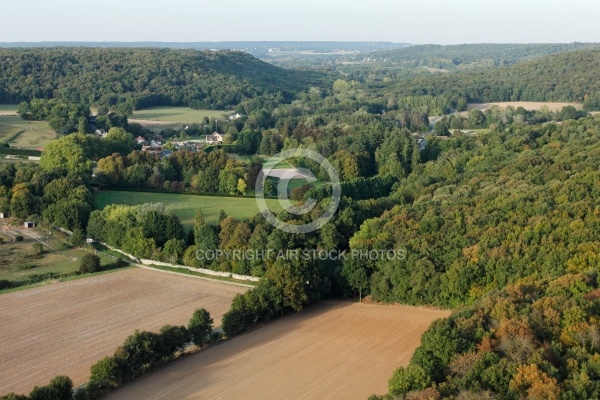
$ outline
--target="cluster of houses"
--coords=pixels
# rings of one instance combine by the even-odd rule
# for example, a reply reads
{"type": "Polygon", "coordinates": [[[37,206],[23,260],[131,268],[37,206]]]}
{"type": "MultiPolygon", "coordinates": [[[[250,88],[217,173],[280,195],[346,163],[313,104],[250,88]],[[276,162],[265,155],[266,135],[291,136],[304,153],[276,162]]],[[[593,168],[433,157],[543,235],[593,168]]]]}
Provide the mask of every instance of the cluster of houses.
{"type": "MultiPolygon", "coordinates": [[[[215,132],[209,135],[205,135],[205,140],[195,140],[175,141],[171,141],[170,144],[174,150],[181,151],[198,151],[208,144],[216,144],[223,143],[223,135],[217,132],[215,132]]],[[[159,155],[161,157],[167,157],[173,154],[171,150],[165,148],[160,136],[156,136],[155,138],[148,141],[142,136],[138,136],[136,139],[137,144],[142,146],[142,151],[149,152],[159,155]]]]}

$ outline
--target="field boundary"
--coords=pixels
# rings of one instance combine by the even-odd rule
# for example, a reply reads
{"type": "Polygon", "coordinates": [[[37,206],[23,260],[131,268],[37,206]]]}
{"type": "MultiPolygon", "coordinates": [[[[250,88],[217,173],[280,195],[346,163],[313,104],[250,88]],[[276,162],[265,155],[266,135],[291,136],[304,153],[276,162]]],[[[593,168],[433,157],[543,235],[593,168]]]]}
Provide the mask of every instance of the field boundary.
{"type": "Polygon", "coordinates": [[[194,268],[177,264],[174,264],[163,262],[147,259],[140,259],[140,262],[144,265],[153,265],[190,270],[188,271],[209,275],[248,281],[258,282],[261,278],[245,275],[239,275],[234,273],[217,271],[201,268],[194,268]]]}
{"type": "Polygon", "coordinates": [[[3,144],[8,143],[14,140],[18,137],[23,133],[26,131],[24,130],[20,130],[18,131],[17,131],[12,134],[1,140],[0,139],[0,144],[3,144]]]}
{"type": "Polygon", "coordinates": [[[190,271],[199,274],[232,279],[240,281],[247,281],[256,282],[261,281],[259,277],[238,274],[227,272],[217,271],[201,268],[194,268],[178,264],[174,264],[148,259],[140,259],[121,250],[115,248],[105,243],[98,241],[98,243],[129,258],[131,263],[137,266],[165,272],[169,272],[181,275],[190,276],[194,276],[198,278],[213,281],[232,284],[247,287],[253,288],[253,285],[222,280],[223,279],[214,279],[200,276],[181,273],[174,271],[169,271],[158,268],[152,268],[152,266],[159,267],[165,267],[190,271]]]}
{"type": "MultiPolygon", "coordinates": [[[[227,280],[206,277],[192,274],[188,274],[181,272],[172,271],[154,267],[152,265],[134,264],[137,267],[144,269],[160,272],[172,274],[204,280],[219,283],[232,285],[242,287],[253,289],[256,286],[239,282],[225,281],[227,280]]],[[[199,272],[193,269],[185,267],[187,269],[191,272],[199,272]]]]}

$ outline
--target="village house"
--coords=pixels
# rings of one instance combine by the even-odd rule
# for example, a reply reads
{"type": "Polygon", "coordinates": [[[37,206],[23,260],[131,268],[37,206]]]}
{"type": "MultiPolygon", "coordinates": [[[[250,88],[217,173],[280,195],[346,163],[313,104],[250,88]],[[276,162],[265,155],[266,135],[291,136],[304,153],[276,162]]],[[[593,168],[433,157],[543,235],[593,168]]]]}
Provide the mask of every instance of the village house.
{"type": "Polygon", "coordinates": [[[103,138],[106,137],[107,133],[106,130],[102,129],[96,129],[95,131],[95,135],[96,134],[101,137],[103,138]]]}
{"type": "Polygon", "coordinates": [[[223,141],[223,136],[217,132],[214,132],[214,133],[210,135],[206,135],[206,143],[212,143],[210,144],[218,143],[222,143],[223,141]]]}

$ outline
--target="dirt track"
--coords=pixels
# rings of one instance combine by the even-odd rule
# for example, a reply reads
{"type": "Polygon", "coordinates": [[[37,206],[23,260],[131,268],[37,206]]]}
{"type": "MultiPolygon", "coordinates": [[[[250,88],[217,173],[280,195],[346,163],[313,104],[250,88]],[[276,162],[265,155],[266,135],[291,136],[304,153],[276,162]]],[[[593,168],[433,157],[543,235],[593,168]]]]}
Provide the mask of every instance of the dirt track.
{"type": "Polygon", "coordinates": [[[50,379],[59,373],[70,376],[76,385],[87,382],[90,366],[103,357],[112,353],[134,329],[158,331],[165,324],[176,325],[186,324],[195,309],[204,307],[211,313],[216,325],[220,325],[221,316],[228,310],[232,299],[237,293],[244,292],[246,288],[136,268],[78,280],[50,285],[0,295],[0,392],[0,396],[12,391],[24,393],[29,392],[33,386],[47,384],[50,379]]]}
{"type": "Polygon", "coordinates": [[[328,302],[311,308],[302,313],[287,317],[254,331],[179,361],[114,393],[109,399],[290,399],[366,399],[369,395],[386,393],[388,380],[395,368],[408,363],[424,332],[433,320],[448,316],[449,312],[421,308],[328,302]]]}

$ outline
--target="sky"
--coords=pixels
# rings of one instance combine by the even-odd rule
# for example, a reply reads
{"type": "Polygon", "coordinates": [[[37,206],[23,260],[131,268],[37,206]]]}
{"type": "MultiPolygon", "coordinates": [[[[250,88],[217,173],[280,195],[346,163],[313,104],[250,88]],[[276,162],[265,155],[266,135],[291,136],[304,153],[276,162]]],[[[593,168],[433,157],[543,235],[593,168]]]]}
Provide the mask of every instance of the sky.
{"type": "Polygon", "coordinates": [[[212,0],[28,0],[24,4],[17,1],[5,2],[0,9],[0,42],[77,41],[169,41],[173,42],[290,40],[295,41],[387,41],[420,44],[499,43],[600,42],[600,2],[596,0],[410,0],[261,0],[212,0]]]}

